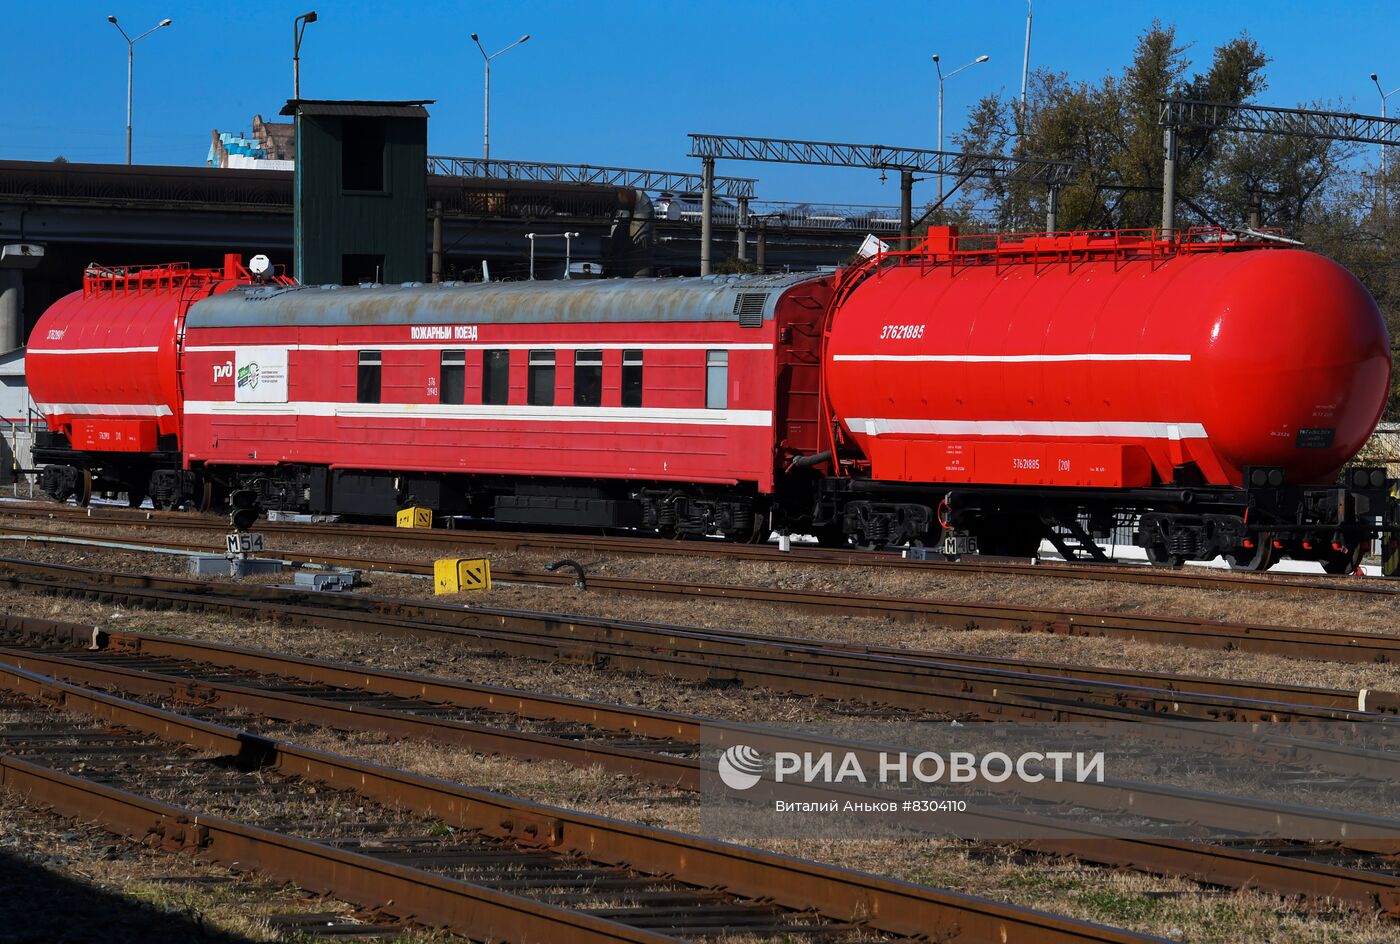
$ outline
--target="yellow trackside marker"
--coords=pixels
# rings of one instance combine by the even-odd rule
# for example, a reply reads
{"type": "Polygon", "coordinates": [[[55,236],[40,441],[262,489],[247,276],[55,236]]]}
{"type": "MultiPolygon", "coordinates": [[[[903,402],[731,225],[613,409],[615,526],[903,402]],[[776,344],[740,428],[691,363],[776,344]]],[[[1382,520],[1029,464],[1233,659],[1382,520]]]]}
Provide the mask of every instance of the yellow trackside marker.
{"type": "Polygon", "coordinates": [[[428,529],[432,528],[432,509],[414,506],[397,512],[396,526],[400,528],[417,528],[428,529]]]}
{"type": "Polygon", "coordinates": [[[434,594],[443,594],[470,591],[490,590],[492,586],[489,559],[462,559],[437,559],[434,563],[434,594]]]}

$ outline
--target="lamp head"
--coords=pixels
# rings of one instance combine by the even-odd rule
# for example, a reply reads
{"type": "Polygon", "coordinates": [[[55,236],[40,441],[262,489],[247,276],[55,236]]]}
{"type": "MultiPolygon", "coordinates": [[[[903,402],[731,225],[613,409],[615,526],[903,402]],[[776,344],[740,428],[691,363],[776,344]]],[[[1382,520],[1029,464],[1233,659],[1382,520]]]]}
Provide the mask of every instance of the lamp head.
{"type": "Polygon", "coordinates": [[[119,20],[113,15],[108,15],[107,19],[111,24],[117,25],[119,20]]]}
{"type": "Polygon", "coordinates": [[[530,34],[526,34],[518,41],[522,43],[531,39],[530,34]]]}
{"type": "Polygon", "coordinates": [[[168,26],[172,25],[172,19],[167,18],[158,23],[158,28],[168,27],[168,26]]]}
{"type": "Polygon", "coordinates": [[[307,23],[312,23],[317,22],[318,18],[317,12],[313,10],[306,13],[299,17],[307,23]]]}
{"type": "Polygon", "coordinates": [[[939,54],[933,54],[931,58],[933,62],[937,63],[940,62],[940,58],[939,54]]]}
{"type": "MultiPolygon", "coordinates": [[[[1370,75],[1370,79],[1374,82],[1378,82],[1378,74],[1373,71],[1370,75]]],[[[110,16],[109,19],[113,19],[110,16]]]]}
{"type": "Polygon", "coordinates": [[[989,55],[983,55],[978,57],[975,61],[976,63],[980,63],[984,62],[989,61],[989,55]]]}
{"type": "Polygon", "coordinates": [[[470,33],[470,38],[475,42],[479,42],[478,34],[474,33],[470,33]]]}

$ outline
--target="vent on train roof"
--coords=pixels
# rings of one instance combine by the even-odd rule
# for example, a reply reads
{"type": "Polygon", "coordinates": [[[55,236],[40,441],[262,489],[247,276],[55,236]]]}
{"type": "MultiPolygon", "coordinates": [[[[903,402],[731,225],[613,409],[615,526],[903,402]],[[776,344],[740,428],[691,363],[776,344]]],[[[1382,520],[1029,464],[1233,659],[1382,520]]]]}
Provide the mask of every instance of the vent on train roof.
{"type": "Polygon", "coordinates": [[[761,327],[765,305],[769,296],[768,292],[741,292],[736,297],[734,307],[734,314],[737,318],[741,327],[761,327]]]}

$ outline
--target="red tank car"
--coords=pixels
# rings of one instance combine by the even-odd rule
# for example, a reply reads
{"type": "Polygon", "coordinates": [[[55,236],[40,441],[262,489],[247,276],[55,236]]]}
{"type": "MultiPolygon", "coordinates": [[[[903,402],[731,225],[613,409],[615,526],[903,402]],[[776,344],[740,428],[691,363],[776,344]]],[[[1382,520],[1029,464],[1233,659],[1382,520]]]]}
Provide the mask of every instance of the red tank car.
{"type": "MultiPolygon", "coordinates": [[[[1238,245],[1221,232],[1175,242],[1147,233],[1092,233],[1057,236],[959,238],[954,230],[936,230],[917,252],[888,254],[848,276],[828,325],[824,383],[830,414],[859,458],[851,466],[875,482],[1120,490],[1153,488],[1243,486],[1247,470],[1257,471],[1255,485],[1330,485],[1374,430],[1388,396],[1391,366],[1387,330],[1373,299],[1351,274],[1331,260],[1298,249],[1238,245]]],[[[1231,532],[1222,543],[1209,539],[1164,541],[1158,556],[1170,559],[1246,551],[1247,534],[1231,532]]],[[[1038,535],[1042,510],[1021,506],[981,532],[995,546],[1013,531],[1038,535]]],[[[941,498],[946,525],[959,509],[941,498]]]]}
{"type": "Polygon", "coordinates": [[[59,300],[38,320],[25,353],[29,390],[51,433],[59,434],[61,441],[41,444],[35,458],[54,463],[45,468],[40,484],[52,497],[86,499],[94,490],[127,492],[135,505],[148,494],[157,495],[181,466],[180,435],[182,426],[181,351],[184,317],[192,302],[253,280],[236,255],[230,255],[223,269],[192,269],[186,264],[131,267],[90,267],[84,272],[84,288],[59,300]]]}
{"type": "Polygon", "coordinates": [[[904,265],[885,268],[863,282],[841,305],[829,332],[826,384],[832,411],[870,458],[876,479],[955,483],[1131,487],[1174,481],[1183,465],[1194,464],[1205,484],[1241,485],[1245,466],[1276,466],[1289,484],[1329,483],[1369,437],[1387,400],[1391,365],[1387,332],[1374,300],[1348,271],[1322,256],[1289,248],[1222,252],[1217,245],[1199,244],[1201,250],[1154,257],[1149,244],[1133,254],[1114,255],[1116,235],[1002,244],[999,263],[960,265],[956,256],[931,255],[932,267],[904,265]],[[1024,248],[1062,250],[1062,257],[1015,265],[1024,248]]]}

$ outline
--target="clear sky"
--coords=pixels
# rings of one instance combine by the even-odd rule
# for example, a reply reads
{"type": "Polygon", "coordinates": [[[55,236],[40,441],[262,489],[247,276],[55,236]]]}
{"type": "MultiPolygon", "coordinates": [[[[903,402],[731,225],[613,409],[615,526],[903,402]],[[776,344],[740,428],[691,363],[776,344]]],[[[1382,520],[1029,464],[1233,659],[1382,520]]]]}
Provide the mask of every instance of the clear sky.
{"type": "MultiPolygon", "coordinates": [[[[306,98],[431,98],[430,154],[479,156],[482,143],[482,62],[468,35],[477,31],[491,52],[529,32],[531,40],[494,61],[492,72],[492,155],[504,158],[695,170],[685,134],[696,131],[924,146],[936,141],[936,83],[930,55],[936,51],[950,70],[984,53],[992,58],[946,82],[945,136],[959,129],[970,104],[991,90],[1019,90],[1026,11],[1025,0],[982,0],[976,3],[737,0],[628,2],[392,0],[211,0],[195,3],[170,0],[0,0],[5,30],[0,68],[0,158],[121,162],[124,158],[126,44],[105,17],[114,13],[133,36],[169,16],[175,24],[142,40],[136,48],[135,160],[139,163],[203,164],[212,130],[247,131],[254,113],[273,116],[291,93],[292,19],[309,8],[319,13],[302,46],[302,91],[306,98]]],[[[1290,105],[1321,97],[1370,114],[1379,110],[1379,94],[1367,76],[1377,70],[1389,89],[1400,84],[1395,1],[1179,0],[1172,2],[1036,0],[1031,63],[1090,80],[1120,68],[1154,14],[1174,23],[1200,63],[1220,41],[1247,30],[1273,59],[1264,104],[1290,105]]],[[[759,178],[759,198],[897,204],[897,181],[880,184],[878,172],[727,162],[718,173],[759,178]]],[[[931,185],[924,184],[915,199],[928,200],[931,185]]]]}

